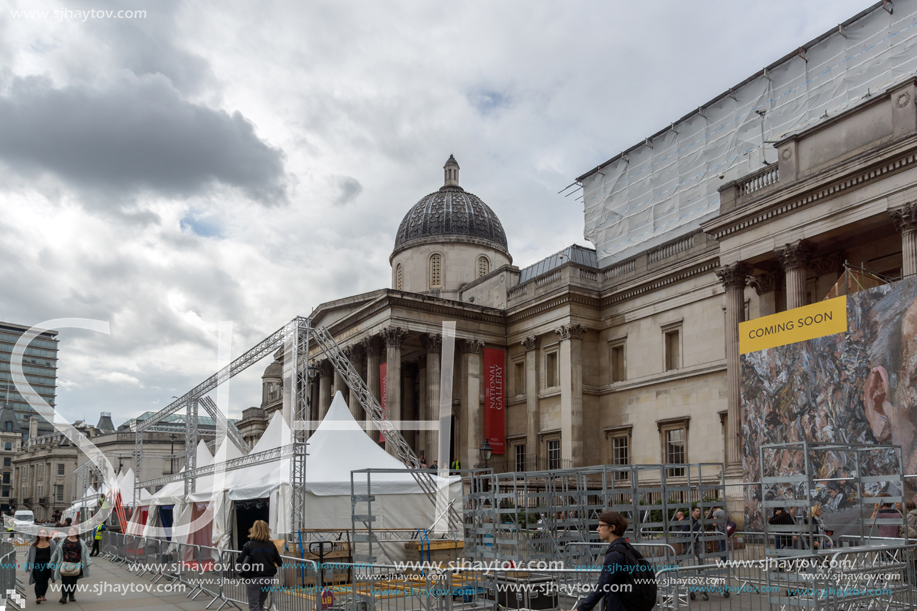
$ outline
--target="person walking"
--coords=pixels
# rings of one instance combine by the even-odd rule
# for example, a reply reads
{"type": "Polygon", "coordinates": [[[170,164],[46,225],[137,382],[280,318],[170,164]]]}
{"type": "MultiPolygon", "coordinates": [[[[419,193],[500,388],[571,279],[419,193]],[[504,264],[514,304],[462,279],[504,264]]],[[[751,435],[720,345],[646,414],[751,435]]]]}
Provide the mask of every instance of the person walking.
{"type": "Polygon", "coordinates": [[[616,588],[626,581],[627,577],[623,570],[618,570],[627,567],[627,561],[624,553],[628,544],[623,537],[629,523],[620,513],[612,511],[604,511],[599,517],[597,532],[601,540],[609,543],[596,588],[574,607],[574,611],[591,611],[604,597],[604,602],[601,611],[626,611],[622,601],[616,588]]]}
{"type": "Polygon", "coordinates": [[[430,467],[430,471],[436,472],[439,470],[438,463],[436,459],[434,459],[430,467]]]}
{"type": "Polygon", "coordinates": [[[707,517],[713,521],[713,526],[716,533],[716,540],[719,550],[722,554],[721,559],[723,562],[727,561],[726,551],[727,529],[728,516],[724,509],[715,505],[711,509],[707,517]]]}
{"type": "Polygon", "coordinates": [[[274,544],[270,538],[270,527],[264,520],[256,520],[249,532],[249,541],[244,544],[239,560],[240,568],[239,572],[245,583],[246,587],[249,611],[264,611],[264,605],[270,588],[278,583],[275,578],[278,566],[282,566],[283,562],[274,544]]]}
{"type": "Polygon", "coordinates": [[[51,559],[57,547],[56,543],[49,538],[47,529],[41,527],[29,549],[25,569],[29,574],[29,585],[35,584],[36,605],[46,600],[46,596],[49,581],[52,577],[51,559]]]}
{"type": "Polygon", "coordinates": [[[99,523],[93,530],[93,541],[90,556],[98,556],[100,553],[100,546],[102,538],[102,531],[107,529],[103,523],[99,523]]]}
{"type": "Polygon", "coordinates": [[[88,547],[78,536],[78,531],[76,527],[70,527],[68,535],[55,550],[51,558],[51,564],[53,568],[55,581],[60,579],[62,596],[58,603],[65,604],[69,601],[76,602],[75,595],[76,584],[78,579],[89,576],[88,568],[91,563],[88,547]]]}

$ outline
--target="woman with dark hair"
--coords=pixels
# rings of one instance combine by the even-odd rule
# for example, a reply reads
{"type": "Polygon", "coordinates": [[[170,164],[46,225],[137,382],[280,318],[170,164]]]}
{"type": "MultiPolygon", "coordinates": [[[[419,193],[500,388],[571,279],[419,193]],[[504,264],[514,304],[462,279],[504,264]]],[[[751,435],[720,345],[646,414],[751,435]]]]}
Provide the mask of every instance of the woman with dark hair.
{"type": "Polygon", "coordinates": [[[276,547],[270,538],[270,527],[264,520],[256,520],[249,532],[249,540],[244,545],[239,559],[240,575],[245,580],[249,609],[251,611],[264,611],[264,606],[270,587],[276,585],[275,575],[278,567],[283,564],[276,547]]]}
{"type": "Polygon", "coordinates": [[[51,559],[57,547],[56,543],[50,539],[46,528],[41,528],[29,549],[25,569],[29,574],[29,585],[35,584],[36,605],[45,601],[49,581],[52,577],[51,559]]]}

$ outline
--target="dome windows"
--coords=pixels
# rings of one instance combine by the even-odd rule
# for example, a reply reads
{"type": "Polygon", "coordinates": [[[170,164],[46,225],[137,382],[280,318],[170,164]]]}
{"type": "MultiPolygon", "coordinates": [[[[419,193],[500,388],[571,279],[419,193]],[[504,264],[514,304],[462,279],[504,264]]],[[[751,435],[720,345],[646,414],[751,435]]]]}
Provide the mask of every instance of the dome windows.
{"type": "Polygon", "coordinates": [[[395,276],[395,289],[400,291],[404,291],[403,284],[403,267],[401,263],[398,263],[396,267],[395,276]]]}
{"type": "Polygon", "coordinates": [[[477,278],[483,277],[490,273],[490,261],[483,255],[478,257],[477,264],[477,278]]]}
{"type": "Polygon", "coordinates": [[[442,254],[437,253],[430,256],[430,288],[442,288],[442,254]]]}

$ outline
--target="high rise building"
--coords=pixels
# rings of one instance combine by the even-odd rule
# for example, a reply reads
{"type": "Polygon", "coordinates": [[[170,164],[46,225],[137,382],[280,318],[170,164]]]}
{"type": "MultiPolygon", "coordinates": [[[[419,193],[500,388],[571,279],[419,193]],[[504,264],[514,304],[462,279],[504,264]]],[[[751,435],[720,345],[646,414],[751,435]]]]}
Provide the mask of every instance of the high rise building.
{"type": "MultiPolygon", "coordinates": [[[[56,401],[56,375],[58,355],[58,332],[52,330],[44,331],[25,348],[22,365],[24,374],[32,389],[23,396],[13,383],[11,368],[12,355],[15,344],[30,327],[6,322],[0,322],[0,406],[7,406],[15,412],[21,431],[29,431],[29,418],[36,414],[27,401],[29,396],[41,398],[54,408],[56,401]]],[[[52,429],[50,424],[40,418],[39,433],[49,433],[52,429]]]]}

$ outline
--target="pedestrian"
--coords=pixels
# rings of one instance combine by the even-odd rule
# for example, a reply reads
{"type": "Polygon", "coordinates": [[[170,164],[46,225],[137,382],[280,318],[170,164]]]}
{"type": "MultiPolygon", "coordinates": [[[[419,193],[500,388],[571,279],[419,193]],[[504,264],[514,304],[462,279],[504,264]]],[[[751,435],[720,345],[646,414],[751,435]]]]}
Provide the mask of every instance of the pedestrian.
{"type": "MultiPolygon", "coordinates": [[[[782,508],[775,508],[773,516],[769,519],[768,523],[772,525],[783,526],[796,524],[791,514],[787,512],[782,508]]],[[[792,545],[792,536],[785,534],[775,534],[775,549],[790,548],[792,545]]]]}
{"type": "Polygon", "coordinates": [[[704,564],[704,561],[702,557],[702,540],[703,524],[701,520],[701,516],[702,512],[700,507],[693,507],[691,514],[691,522],[692,542],[693,554],[699,564],[704,564]]]}
{"type": "Polygon", "coordinates": [[[55,581],[60,580],[62,596],[58,603],[65,604],[69,601],[76,602],[75,597],[76,584],[78,579],[89,576],[88,567],[91,563],[88,547],[79,537],[77,528],[71,526],[66,537],[56,549],[52,555],[51,564],[53,568],[55,581]]]}
{"type": "Polygon", "coordinates": [[[439,470],[438,463],[436,459],[435,458],[430,467],[430,471],[436,472],[439,470]]]}
{"type": "MultiPolygon", "coordinates": [[[[674,519],[674,523],[670,529],[675,533],[675,541],[684,541],[688,535],[683,534],[690,530],[689,524],[683,511],[677,511],[674,519]]],[[[674,544],[676,556],[680,556],[685,553],[685,544],[681,542],[674,544]]]]}
{"type": "Polygon", "coordinates": [[[626,611],[616,587],[626,582],[627,576],[623,569],[628,566],[624,553],[628,544],[623,537],[629,522],[619,512],[605,511],[599,517],[597,532],[600,539],[610,544],[606,551],[602,569],[595,589],[575,606],[574,611],[591,611],[604,598],[602,611],[626,611]]]}
{"type": "Polygon", "coordinates": [[[29,549],[25,569],[29,574],[29,585],[35,584],[36,605],[46,600],[46,596],[49,581],[52,577],[51,559],[57,547],[56,543],[49,538],[47,529],[41,528],[29,549]]]}
{"type": "MultiPolygon", "coordinates": [[[[888,520],[896,520],[894,524],[873,524],[877,527],[878,537],[885,538],[899,538],[901,522],[903,517],[899,510],[895,508],[892,504],[887,502],[880,504],[876,503],[871,519],[888,520]]],[[[883,492],[877,496],[880,498],[890,498],[891,494],[883,492]]]]}
{"type": "Polygon", "coordinates": [[[900,527],[899,537],[917,541],[917,505],[913,502],[909,502],[907,506],[909,510],[906,516],[906,523],[900,527]]]}
{"type": "Polygon", "coordinates": [[[278,583],[275,578],[277,567],[283,564],[276,547],[270,538],[270,527],[264,520],[256,520],[249,532],[249,541],[244,544],[239,560],[239,573],[246,585],[249,611],[264,611],[264,606],[269,590],[278,583]]]}
{"type": "Polygon", "coordinates": [[[723,562],[727,562],[727,557],[725,554],[726,549],[727,529],[728,516],[724,509],[717,506],[713,506],[707,518],[713,520],[719,551],[724,554],[720,557],[723,562]]]}
{"type": "Polygon", "coordinates": [[[428,466],[426,462],[425,455],[424,451],[421,451],[419,458],[420,466],[421,469],[428,469],[428,466]]]}
{"type": "Polygon", "coordinates": [[[100,546],[102,538],[102,531],[108,529],[103,523],[99,523],[93,530],[93,539],[92,548],[90,554],[91,557],[100,555],[100,546]]]}

